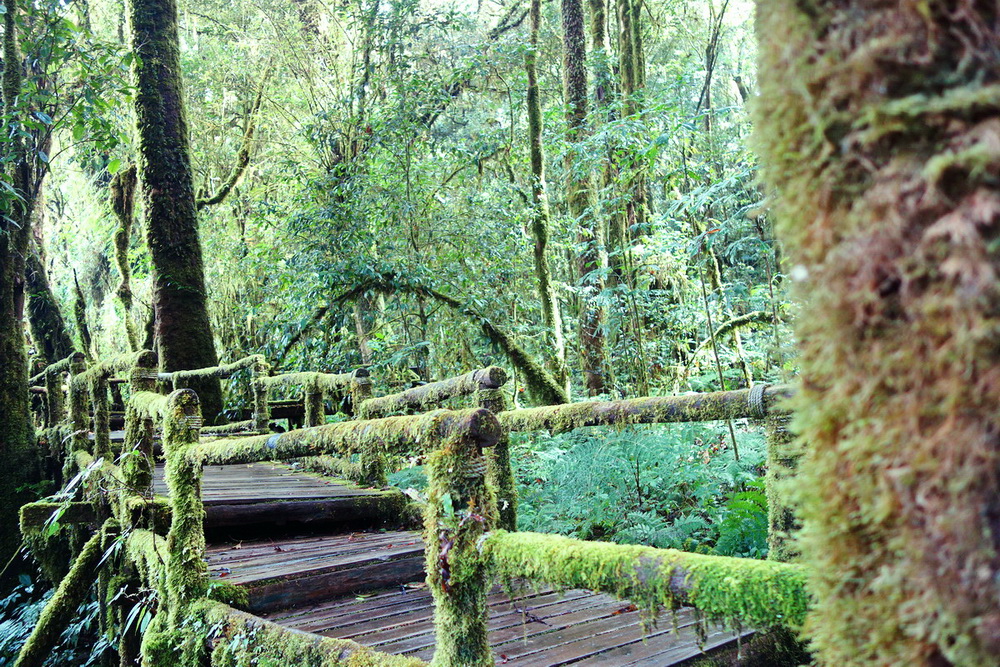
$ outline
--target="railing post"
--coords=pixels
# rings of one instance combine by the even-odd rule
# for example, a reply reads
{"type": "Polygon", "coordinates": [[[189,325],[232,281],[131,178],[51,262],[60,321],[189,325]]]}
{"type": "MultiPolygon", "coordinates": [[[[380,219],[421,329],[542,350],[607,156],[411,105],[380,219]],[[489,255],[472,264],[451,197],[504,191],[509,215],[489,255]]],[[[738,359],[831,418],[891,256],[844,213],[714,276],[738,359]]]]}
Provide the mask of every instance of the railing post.
{"type": "Polygon", "coordinates": [[[65,398],[63,392],[63,372],[46,369],[45,374],[46,400],[46,424],[48,428],[52,428],[58,425],[66,418],[65,403],[65,398]]]}
{"type": "MultiPolygon", "coordinates": [[[[498,512],[498,528],[510,531],[516,530],[517,516],[517,490],[511,461],[509,434],[506,427],[496,445],[490,449],[486,456],[487,467],[486,478],[496,493],[498,512]]],[[[506,397],[500,388],[480,388],[476,394],[477,405],[490,411],[495,415],[506,410],[506,397]]]]}
{"type": "Polygon", "coordinates": [[[269,389],[263,379],[269,376],[271,368],[263,356],[259,356],[254,364],[252,371],[253,415],[254,429],[261,432],[268,432],[270,418],[269,411],[269,389]]]}
{"type": "Polygon", "coordinates": [[[372,384],[368,369],[360,368],[353,372],[350,384],[351,408],[351,412],[354,417],[358,418],[360,410],[360,406],[363,401],[372,397],[372,384]]]}
{"type": "Polygon", "coordinates": [[[206,586],[205,542],[204,531],[204,508],[201,497],[201,465],[190,460],[187,455],[189,449],[199,441],[199,430],[203,423],[198,396],[193,390],[183,389],[171,393],[163,422],[163,441],[166,458],[165,480],[170,491],[171,513],[171,525],[167,541],[168,553],[166,585],[167,589],[166,604],[170,627],[177,627],[183,619],[188,604],[205,594],[206,586]]]}
{"type": "Polygon", "coordinates": [[[110,404],[108,374],[102,371],[90,384],[90,398],[93,411],[94,453],[95,457],[102,457],[109,461],[112,459],[110,432],[110,404]]]}
{"type": "Polygon", "coordinates": [[[310,379],[303,383],[304,405],[305,412],[304,417],[304,427],[313,427],[322,425],[325,421],[325,413],[324,392],[320,386],[317,374],[314,373],[310,379]]]}
{"type": "Polygon", "coordinates": [[[70,448],[71,453],[80,450],[89,451],[89,441],[88,437],[89,425],[87,387],[82,383],[75,380],[86,371],[86,364],[84,355],[78,352],[73,355],[70,365],[69,394],[70,420],[72,429],[72,436],[70,448]]]}
{"type": "MultiPolygon", "coordinates": [[[[130,400],[126,406],[125,437],[123,451],[122,469],[125,480],[131,491],[145,498],[152,498],[153,494],[152,484],[154,463],[153,458],[153,443],[154,421],[147,416],[140,413],[130,400]]],[[[144,351],[137,359],[136,363],[130,371],[129,382],[131,395],[135,396],[137,392],[155,392],[157,383],[157,355],[150,351],[144,351]]]]}
{"type": "Polygon", "coordinates": [[[442,448],[428,455],[429,495],[425,516],[426,572],[435,603],[436,649],[431,665],[443,667],[492,667],[495,663],[487,637],[488,564],[479,552],[478,545],[483,535],[495,527],[496,515],[495,500],[485,480],[486,462],[478,445],[467,433],[458,432],[446,439],[442,448]]]}
{"type": "Polygon", "coordinates": [[[801,452],[797,451],[794,444],[795,436],[789,429],[790,417],[786,412],[768,411],[765,400],[766,384],[757,384],[748,392],[747,401],[751,416],[764,421],[767,446],[765,484],[768,506],[768,559],[786,562],[794,559],[798,554],[791,534],[797,525],[782,486],[784,480],[793,474],[801,452]]]}

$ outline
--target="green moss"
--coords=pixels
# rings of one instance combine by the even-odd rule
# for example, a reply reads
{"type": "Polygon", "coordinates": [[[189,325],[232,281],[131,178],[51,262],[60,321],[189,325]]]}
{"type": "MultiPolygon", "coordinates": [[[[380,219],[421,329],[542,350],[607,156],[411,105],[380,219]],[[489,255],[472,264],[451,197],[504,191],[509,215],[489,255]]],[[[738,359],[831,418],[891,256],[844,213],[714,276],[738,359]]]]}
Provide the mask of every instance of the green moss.
{"type": "Polygon", "coordinates": [[[240,609],[247,609],[249,606],[249,593],[247,588],[237,585],[224,582],[211,582],[208,586],[206,595],[207,599],[225,604],[240,609]]]}
{"type": "Polygon", "coordinates": [[[21,649],[13,667],[40,667],[58,643],[61,634],[75,614],[78,607],[84,601],[88,591],[97,578],[98,564],[103,553],[101,546],[102,537],[100,530],[88,540],[43,610],[32,632],[21,649]]]}
{"type": "MultiPolygon", "coordinates": [[[[731,391],[662,397],[649,397],[612,401],[587,401],[568,404],[515,410],[499,413],[497,417],[503,427],[511,431],[549,430],[558,433],[586,426],[647,423],[694,422],[757,417],[748,402],[750,390],[731,391]]],[[[764,409],[768,413],[783,412],[774,404],[786,396],[789,390],[785,387],[768,387],[763,394],[764,409]]]]}
{"type": "Polygon", "coordinates": [[[801,445],[796,443],[787,418],[773,417],[767,420],[767,467],[765,482],[768,504],[768,559],[787,562],[795,559],[799,554],[794,542],[793,534],[798,527],[785,486],[786,482],[795,472],[801,453],[801,445]]]}
{"type": "Polygon", "coordinates": [[[189,614],[176,633],[157,642],[155,657],[151,649],[147,655],[160,661],[144,663],[151,667],[172,667],[179,665],[210,664],[214,667],[283,667],[287,665],[300,665],[304,667],[422,667],[427,664],[418,659],[381,653],[349,640],[332,639],[288,629],[217,602],[201,601],[191,607],[189,614]],[[186,662],[195,656],[196,651],[189,649],[184,656],[184,647],[193,645],[197,640],[203,650],[209,641],[215,646],[205,662],[186,662]]]}
{"type": "MultiPolygon", "coordinates": [[[[518,501],[516,483],[510,455],[510,441],[505,431],[495,445],[486,452],[487,466],[486,482],[492,487],[497,498],[498,516],[498,527],[507,530],[516,530],[518,501]]],[[[499,389],[480,389],[476,395],[477,404],[495,415],[504,412],[507,404],[503,391],[499,389]]]]}
{"type": "Polygon", "coordinates": [[[205,512],[200,490],[201,466],[187,455],[190,449],[198,444],[201,415],[197,394],[190,390],[177,390],[170,395],[163,424],[163,438],[166,460],[165,479],[170,492],[172,511],[168,543],[167,591],[166,604],[171,625],[175,628],[183,617],[187,605],[204,594],[207,583],[206,578],[204,520],[205,512]]]}
{"type": "Polygon", "coordinates": [[[803,380],[792,427],[808,445],[793,486],[796,511],[803,523],[798,542],[818,601],[806,627],[820,663],[847,667],[866,665],[994,665],[1000,652],[1000,548],[997,537],[1000,455],[995,417],[1000,388],[995,372],[1000,311],[997,209],[998,137],[1000,99],[996,73],[999,61],[994,30],[983,32],[982,21],[995,21],[995,7],[965,19],[930,1],[875,6],[851,1],[838,8],[780,0],[758,5],[761,56],[756,131],[766,181],[775,191],[776,229],[796,274],[802,311],[796,325],[803,380]]]}
{"type": "Polygon", "coordinates": [[[482,389],[497,389],[507,382],[507,374],[502,368],[491,366],[452,378],[427,384],[398,393],[382,397],[368,399],[360,405],[360,415],[362,419],[370,419],[399,413],[424,411],[431,407],[440,407],[444,401],[457,397],[473,395],[482,389]]]}
{"type": "Polygon", "coordinates": [[[486,605],[488,565],[479,555],[479,545],[483,536],[496,525],[496,499],[485,479],[485,461],[475,441],[459,432],[445,440],[442,447],[428,456],[429,485],[424,534],[427,580],[434,596],[436,639],[435,653],[431,664],[441,666],[487,667],[495,664],[488,640],[486,626],[486,605]]]}
{"type": "Polygon", "coordinates": [[[806,586],[807,570],[803,566],[765,561],[696,554],[667,549],[584,541],[559,536],[499,531],[485,538],[483,555],[491,560],[500,576],[508,578],[520,577],[566,588],[582,588],[609,593],[631,601],[650,614],[661,606],[671,608],[679,604],[693,605],[708,618],[751,627],[801,627],[810,602],[806,586]]]}

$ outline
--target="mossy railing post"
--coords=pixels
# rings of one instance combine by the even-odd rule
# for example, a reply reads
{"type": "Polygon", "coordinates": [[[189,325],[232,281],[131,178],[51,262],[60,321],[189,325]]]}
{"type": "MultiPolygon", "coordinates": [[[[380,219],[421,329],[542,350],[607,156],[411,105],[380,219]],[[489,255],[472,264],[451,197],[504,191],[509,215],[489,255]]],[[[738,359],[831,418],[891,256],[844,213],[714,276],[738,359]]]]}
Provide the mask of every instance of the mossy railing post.
{"type": "Polygon", "coordinates": [[[87,387],[76,379],[86,371],[86,363],[84,355],[79,352],[73,355],[70,365],[69,394],[69,406],[72,435],[70,447],[71,452],[89,450],[89,423],[87,387]]]}
{"type": "Polygon", "coordinates": [[[425,539],[427,580],[435,600],[436,649],[431,665],[441,667],[490,667],[496,664],[488,642],[486,600],[489,584],[489,564],[479,553],[479,543],[485,534],[496,527],[496,500],[486,480],[486,461],[478,442],[465,432],[457,430],[444,439],[443,447],[428,455],[429,495],[425,515],[425,539]]]}
{"type": "MultiPolygon", "coordinates": [[[[516,530],[517,516],[517,494],[515,480],[510,455],[510,442],[508,433],[505,428],[495,447],[490,449],[486,456],[487,466],[487,481],[496,493],[498,513],[498,527],[510,531],[516,530]]],[[[476,394],[477,405],[488,410],[494,414],[499,414],[506,410],[506,397],[500,388],[480,388],[476,394]]]]}
{"type": "MultiPolygon", "coordinates": [[[[153,496],[152,482],[154,465],[153,454],[153,442],[154,422],[149,416],[140,412],[130,399],[126,407],[125,440],[123,450],[122,472],[126,483],[132,492],[150,500],[153,496]]],[[[129,382],[131,395],[135,396],[139,392],[156,392],[158,362],[156,354],[150,351],[140,353],[134,366],[130,369],[129,382]]]]}
{"type": "Polygon", "coordinates": [[[56,427],[66,419],[65,403],[65,399],[63,391],[63,379],[64,375],[63,371],[54,369],[50,367],[46,369],[44,374],[46,393],[45,401],[46,405],[46,427],[51,428],[56,427]]]}
{"type": "Polygon", "coordinates": [[[325,421],[325,415],[324,392],[319,383],[318,377],[314,374],[312,378],[303,383],[304,419],[304,426],[308,427],[321,426],[325,421]]]}
{"type": "Polygon", "coordinates": [[[109,372],[100,372],[89,384],[91,406],[93,411],[94,453],[95,457],[102,457],[106,460],[112,460],[112,456],[110,432],[110,415],[109,372]]]}
{"type": "Polygon", "coordinates": [[[201,497],[201,464],[190,461],[187,455],[189,449],[198,444],[200,428],[203,422],[197,393],[189,389],[180,389],[169,396],[163,423],[163,444],[166,457],[165,479],[170,492],[171,512],[171,525],[167,540],[168,552],[166,583],[166,600],[167,622],[172,629],[178,627],[184,617],[187,606],[206,593],[206,578],[204,522],[204,508],[201,497]]]}
{"type": "Polygon", "coordinates": [[[354,371],[350,383],[351,407],[352,414],[357,418],[358,417],[361,403],[369,398],[373,395],[371,378],[368,369],[361,368],[354,371]]]}
{"type": "Polygon", "coordinates": [[[269,410],[269,386],[262,380],[270,375],[270,366],[263,356],[258,356],[254,363],[252,370],[253,414],[254,430],[261,432],[267,432],[269,428],[270,417],[269,410]]]}

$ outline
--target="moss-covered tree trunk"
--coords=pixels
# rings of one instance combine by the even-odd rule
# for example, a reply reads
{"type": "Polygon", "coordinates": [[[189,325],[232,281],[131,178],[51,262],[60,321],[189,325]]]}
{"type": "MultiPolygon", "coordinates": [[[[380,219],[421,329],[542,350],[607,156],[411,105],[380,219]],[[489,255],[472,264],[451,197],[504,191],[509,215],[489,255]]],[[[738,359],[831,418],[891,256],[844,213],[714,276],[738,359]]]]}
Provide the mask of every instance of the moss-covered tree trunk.
{"type": "Polygon", "coordinates": [[[546,189],[544,154],[542,140],[542,114],[536,64],[541,17],[541,0],[531,0],[529,47],[525,54],[525,67],[527,78],[527,103],[530,157],[532,173],[532,194],[531,231],[534,243],[533,252],[536,286],[539,296],[545,329],[550,343],[548,357],[554,375],[568,394],[569,390],[565,354],[565,343],[562,330],[562,320],[560,306],[554,290],[547,252],[549,237],[550,214],[546,189]]]}
{"type": "Polygon", "coordinates": [[[564,97],[567,109],[567,140],[571,147],[566,159],[567,181],[567,197],[569,213],[580,229],[578,239],[581,249],[577,256],[577,266],[581,279],[589,287],[584,291],[580,315],[580,347],[585,386],[590,396],[604,391],[604,339],[601,328],[601,310],[592,303],[593,292],[602,289],[603,279],[593,277],[599,275],[604,263],[603,234],[596,217],[589,212],[592,196],[592,183],[589,171],[581,166],[582,159],[576,152],[586,135],[587,99],[587,80],[584,14],[582,0],[562,0],[563,54],[563,71],[564,97]]]}
{"type": "MultiPolygon", "coordinates": [[[[154,274],[155,339],[162,370],[166,372],[215,366],[218,362],[208,313],[202,254],[199,238],[180,73],[176,0],[128,0],[131,45],[138,57],[133,66],[136,89],[135,100],[139,145],[139,173],[144,204],[145,225],[154,274]]],[[[221,412],[221,390],[218,378],[209,378],[192,385],[201,400],[206,421],[213,422],[221,412]]]]}
{"type": "Polygon", "coordinates": [[[996,2],[899,2],[759,0],[757,18],[762,43],[757,138],[769,182],[779,190],[778,223],[804,306],[798,325],[802,371],[795,429],[808,445],[797,483],[803,559],[811,566],[817,602],[806,629],[824,665],[997,665],[1000,646],[1000,284],[1000,8],[996,2]]]}
{"type": "MultiPolygon", "coordinates": [[[[7,172],[3,177],[21,195],[22,199],[4,198],[4,215],[0,217],[0,454],[5,472],[0,476],[0,562],[7,563],[19,545],[18,509],[28,499],[20,487],[36,479],[38,466],[29,406],[28,383],[28,359],[22,322],[25,299],[25,263],[30,237],[31,203],[31,166],[23,140],[9,128],[8,123],[17,123],[21,113],[18,103],[21,90],[21,61],[15,25],[19,9],[15,0],[4,0],[3,74],[2,91],[4,122],[4,135],[10,138],[5,148],[9,159],[7,172]]],[[[17,573],[17,567],[9,567],[0,578],[0,591],[17,573]]]]}
{"type": "Polygon", "coordinates": [[[75,349],[59,305],[52,291],[45,266],[43,250],[41,244],[36,240],[26,256],[25,279],[28,301],[27,315],[36,351],[50,364],[68,357],[75,349]]]}

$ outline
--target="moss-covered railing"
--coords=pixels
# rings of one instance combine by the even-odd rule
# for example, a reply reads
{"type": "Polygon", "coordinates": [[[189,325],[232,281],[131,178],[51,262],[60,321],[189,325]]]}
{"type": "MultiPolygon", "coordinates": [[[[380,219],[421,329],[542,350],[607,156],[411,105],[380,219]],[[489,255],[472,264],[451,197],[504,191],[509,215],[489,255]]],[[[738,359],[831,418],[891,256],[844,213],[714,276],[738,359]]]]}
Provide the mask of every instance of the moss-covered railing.
{"type": "MultiPolygon", "coordinates": [[[[361,418],[385,417],[393,414],[418,412],[439,407],[443,402],[470,396],[476,405],[498,415],[506,409],[506,398],[502,390],[508,379],[506,371],[500,367],[490,366],[458,376],[427,384],[389,395],[366,400],[360,407],[361,418]]],[[[494,447],[487,452],[487,479],[496,493],[499,512],[499,527],[511,530],[516,529],[517,503],[516,485],[510,457],[509,440],[505,432],[494,447]]]]}
{"type": "Polygon", "coordinates": [[[343,395],[349,397],[352,411],[357,413],[357,407],[371,396],[371,381],[367,369],[360,368],[351,372],[336,374],[316,372],[292,372],[261,378],[261,386],[269,393],[272,389],[302,387],[305,412],[305,426],[319,426],[325,421],[325,400],[329,398],[333,399],[343,395]]]}
{"type": "MultiPolygon", "coordinates": [[[[206,602],[203,509],[200,493],[200,476],[203,465],[257,462],[320,455],[360,456],[376,475],[385,475],[380,464],[388,454],[417,450],[427,452],[431,490],[425,513],[425,537],[428,578],[434,588],[438,618],[454,619],[439,626],[437,650],[443,656],[468,655],[470,646],[485,643],[485,565],[474,553],[496,510],[486,483],[482,449],[494,445],[502,430],[488,410],[438,411],[428,414],[321,425],[278,434],[200,442],[198,399],[192,390],[178,390],[164,402],[150,399],[148,409],[164,418],[164,443],[172,522],[166,545],[164,588],[165,616],[143,640],[143,655],[160,656],[163,664],[177,662],[175,647],[185,645],[185,633],[192,632],[191,619],[205,613],[225,616],[224,624],[246,639],[243,652],[274,658],[274,652],[285,655],[279,644],[289,638],[294,647],[296,635],[206,602]],[[247,623],[258,631],[246,631],[247,623]],[[268,647],[264,637],[273,636],[268,647]]],[[[366,653],[371,665],[417,664],[421,661],[366,653]]],[[[304,664],[352,664],[347,659],[314,653],[304,664]]],[[[468,664],[462,659],[435,658],[436,665],[468,664]]],[[[146,549],[155,548],[155,539],[146,537],[146,549]]],[[[354,644],[330,644],[339,651],[354,644]]]]}
{"type": "Polygon", "coordinates": [[[251,355],[230,363],[206,368],[157,373],[157,380],[162,383],[169,383],[173,390],[187,388],[194,381],[213,379],[228,379],[242,371],[249,371],[253,411],[249,420],[222,425],[205,427],[205,433],[220,434],[258,431],[263,432],[268,430],[269,414],[266,390],[262,382],[270,373],[270,365],[262,355],[251,355]]]}

